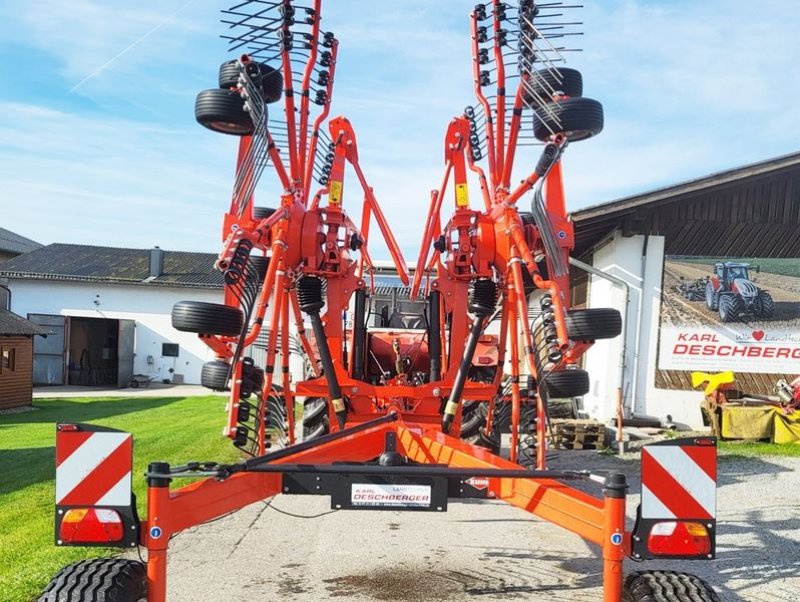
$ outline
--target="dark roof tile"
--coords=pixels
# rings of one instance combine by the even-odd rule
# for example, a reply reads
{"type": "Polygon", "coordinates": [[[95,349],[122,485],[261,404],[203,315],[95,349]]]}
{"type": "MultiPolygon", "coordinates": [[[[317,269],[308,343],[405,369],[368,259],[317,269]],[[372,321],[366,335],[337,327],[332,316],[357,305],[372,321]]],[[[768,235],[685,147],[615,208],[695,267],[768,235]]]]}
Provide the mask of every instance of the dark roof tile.
{"type": "Polygon", "coordinates": [[[21,335],[25,336],[32,335],[44,335],[51,334],[47,328],[40,326],[13,313],[4,309],[0,309],[0,335],[21,335]]]}
{"type": "Polygon", "coordinates": [[[0,277],[31,279],[133,284],[197,288],[220,288],[223,284],[222,273],[213,267],[217,256],[211,253],[172,251],[164,251],[164,267],[161,275],[153,280],[149,280],[149,265],[150,249],[132,249],[55,243],[35,250],[0,264],[0,277]]]}

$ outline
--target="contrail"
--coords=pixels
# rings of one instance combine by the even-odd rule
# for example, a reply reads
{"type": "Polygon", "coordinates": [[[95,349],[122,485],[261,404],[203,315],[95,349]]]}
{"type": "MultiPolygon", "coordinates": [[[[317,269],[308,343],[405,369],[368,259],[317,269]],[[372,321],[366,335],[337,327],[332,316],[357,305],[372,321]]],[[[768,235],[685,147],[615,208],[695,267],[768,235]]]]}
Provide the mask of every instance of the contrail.
{"type": "Polygon", "coordinates": [[[71,88],[69,93],[73,93],[88,81],[102,72],[118,59],[134,48],[150,36],[172,20],[192,4],[196,0],[189,0],[176,11],[157,24],[152,28],[121,51],[110,59],[96,70],[84,78],[71,88]]]}

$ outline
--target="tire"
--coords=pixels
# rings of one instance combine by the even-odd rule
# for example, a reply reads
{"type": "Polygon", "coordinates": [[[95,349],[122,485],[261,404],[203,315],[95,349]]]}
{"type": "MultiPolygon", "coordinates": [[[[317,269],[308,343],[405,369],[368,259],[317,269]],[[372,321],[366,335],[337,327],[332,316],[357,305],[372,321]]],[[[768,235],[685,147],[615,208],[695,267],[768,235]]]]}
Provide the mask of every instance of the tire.
{"type": "Polygon", "coordinates": [[[252,135],[254,128],[251,117],[244,107],[244,100],[238,92],[220,89],[204,90],[197,95],[195,105],[195,117],[198,123],[211,130],[220,133],[238,136],[252,135]]]}
{"type": "Polygon", "coordinates": [[[289,444],[288,429],[288,422],[285,404],[282,394],[282,387],[278,385],[273,385],[272,392],[268,398],[266,407],[267,423],[267,429],[269,429],[273,444],[277,443],[279,447],[284,447],[289,444]]]}
{"type": "Polygon", "coordinates": [[[533,128],[534,136],[542,142],[547,142],[553,134],[563,134],[572,142],[580,141],[593,137],[602,131],[604,123],[604,117],[602,104],[595,100],[582,97],[575,97],[549,103],[543,108],[537,108],[534,112],[533,128]]]}
{"type": "Polygon", "coordinates": [[[104,559],[100,558],[77,562],[67,566],[57,573],[37,602],[83,602],[89,600],[97,602],[138,602],[145,599],[147,582],[145,565],[138,561],[119,559],[104,559]]]}
{"type": "Polygon", "coordinates": [[[566,327],[570,341],[589,341],[614,338],[622,332],[622,319],[619,311],[612,308],[569,309],[566,313],[566,327]]]}
{"type": "Polygon", "coordinates": [[[219,360],[204,363],[201,370],[201,385],[215,391],[229,391],[230,389],[228,385],[231,365],[227,363],[219,360]]]}
{"type": "Polygon", "coordinates": [[[588,393],[590,389],[590,381],[588,372],[580,369],[569,369],[549,373],[546,377],[545,381],[548,389],[548,396],[554,398],[561,399],[579,397],[588,393]]]}
{"type": "Polygon", "coordinates": [[[630,574],[626,577],[623,588],[622,602],[653,602],[657,601],[672,602],[721,602],[719,595],[705,581],[694,575],[669,571],[643,571],[630,574]]]}
{"type": "Polygon", "coordinates": [[[529,105],[539,102],[552,103],[554,92],[569,97],[581,97],[583,93],[583,82],[581,73],[575,69],[567,68],[545,69],[534,71],[530,81],[530,87],[523,87],[523,101],[529,105]]]}
{"type": "Polygon", "coordinates": [[[536,401],[532,398],[528,403],[522,406],[520,414],[520,419],[518,435],[517,456],[517,463],[522,467],[528,469],[536,469],[536,440],[535,436],[536,420],[536,401]]]}
{"type": "Polygon", "coordinates": [[[258,221],[269,217],[275,213],[277,209],[269,207],[262,207],[254,206],[252,211],[254,220],[258,221]]]}
{"type": "Polygon", "coordinates": [[[709,310],[714,311],[718,311],[719,298],[719,294],[715,290],[713,284],[709,281],[706,285],[705,295],[706,305],[709,310]]]}
{"type": "Polygon", "coordinates": [[[493,420],[492,427],[492,431],[487,435],[484,431],[488,415],[488,402],[482,401],[463,401],[462,413],[461,439],[471,444],[489,449],[494,453],[498,454],[500,450],[501,442],[500,430],[496,421],[493,420]]]}
{"type": "Polygon", "coordinates": [[[265,256],[257,255],[251,255],[250,260],[259,278],[259,282],[263,282],[264,280],[269,266],[270,258],[265,256]]]}
{"type": "Polygon", "coordinates": [[[548,402],[548,414],[550,419],[573,419],[577,418],[574,409],[572,401],[561,401],[550,399],[548,402]]]}
{"type": "Polygon", "coordinates": [[[756,300],[757,315],[761,318],[769,318],[774,315],[775,309],[774,301],[770,294],[765,291],[760,291],[756,300]]]}
{"type": "Polygon", "coordinates": [[[721,322],[731,322],[737,319],[743,308],[743,304],[740,298],[734,294],[730,294],[720,297],[718,310],[721,322]]]}
{"type": "MultiPolygon", "coordinates": [[[[253,63],[259,71],[251,69],[251,76],[261,77],[261,87],[263,99],[267,104],[276,102],[282,97],[283,87],[283,77],[282,72],[271,67],[263,63],[253,63]]],[[[218,78],[219,88],[226,90],[237,86],[240,73],[238,64],[238,60],[230,60],[220,65],[218,78]]]]}
{"type": "Polygon", "coordinates": [[[309,440],[317,438],[329,432],[329,426],[327,406],[327,399],[320,397],[309,397],[304,401],[303,422],[303,440],[309,440]]]}
{"type": "Polygon", "coordinates": [[[176,330],[201,334],[229,336],[240,336],[244,323],[244,317],[242,311],[238,308],[212,303],[193,301],[180,301],[174,305],[172,312],[172,325],[176,330]]]}

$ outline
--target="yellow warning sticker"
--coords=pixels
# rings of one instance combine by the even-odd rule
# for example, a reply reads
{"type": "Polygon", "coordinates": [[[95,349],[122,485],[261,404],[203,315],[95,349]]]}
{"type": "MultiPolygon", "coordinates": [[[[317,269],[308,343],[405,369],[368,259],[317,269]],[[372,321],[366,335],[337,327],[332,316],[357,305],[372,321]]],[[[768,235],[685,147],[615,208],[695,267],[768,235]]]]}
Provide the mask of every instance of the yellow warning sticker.
{"type": "Polygon", "coordinates": [[[469,206],[469,199],[467,183],[461,184],[456,184],[455,188],[456,194],[456,203],[458,207],[465,207],[469,206]]]}
{"type": "Polygon", "coordinates": [[[343,186],[341,181],[334,181],[336,180],[330,182],[329,203],[335,205],[341,204],[342,194],[342,190],[343,186]]]}

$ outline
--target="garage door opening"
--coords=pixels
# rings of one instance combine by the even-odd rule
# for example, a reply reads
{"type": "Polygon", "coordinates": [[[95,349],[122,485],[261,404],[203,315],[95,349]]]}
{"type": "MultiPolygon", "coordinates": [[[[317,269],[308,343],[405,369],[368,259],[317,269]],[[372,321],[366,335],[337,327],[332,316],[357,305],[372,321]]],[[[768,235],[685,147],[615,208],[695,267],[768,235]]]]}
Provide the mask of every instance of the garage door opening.
{"type": "Polygon", "coordinates": [[[119,387],[127,386],[132,375],[133,353],[133,322],[128,320],[69,317],[68,359],[68,377],[67,384],[80,386],[119,387]]]}

